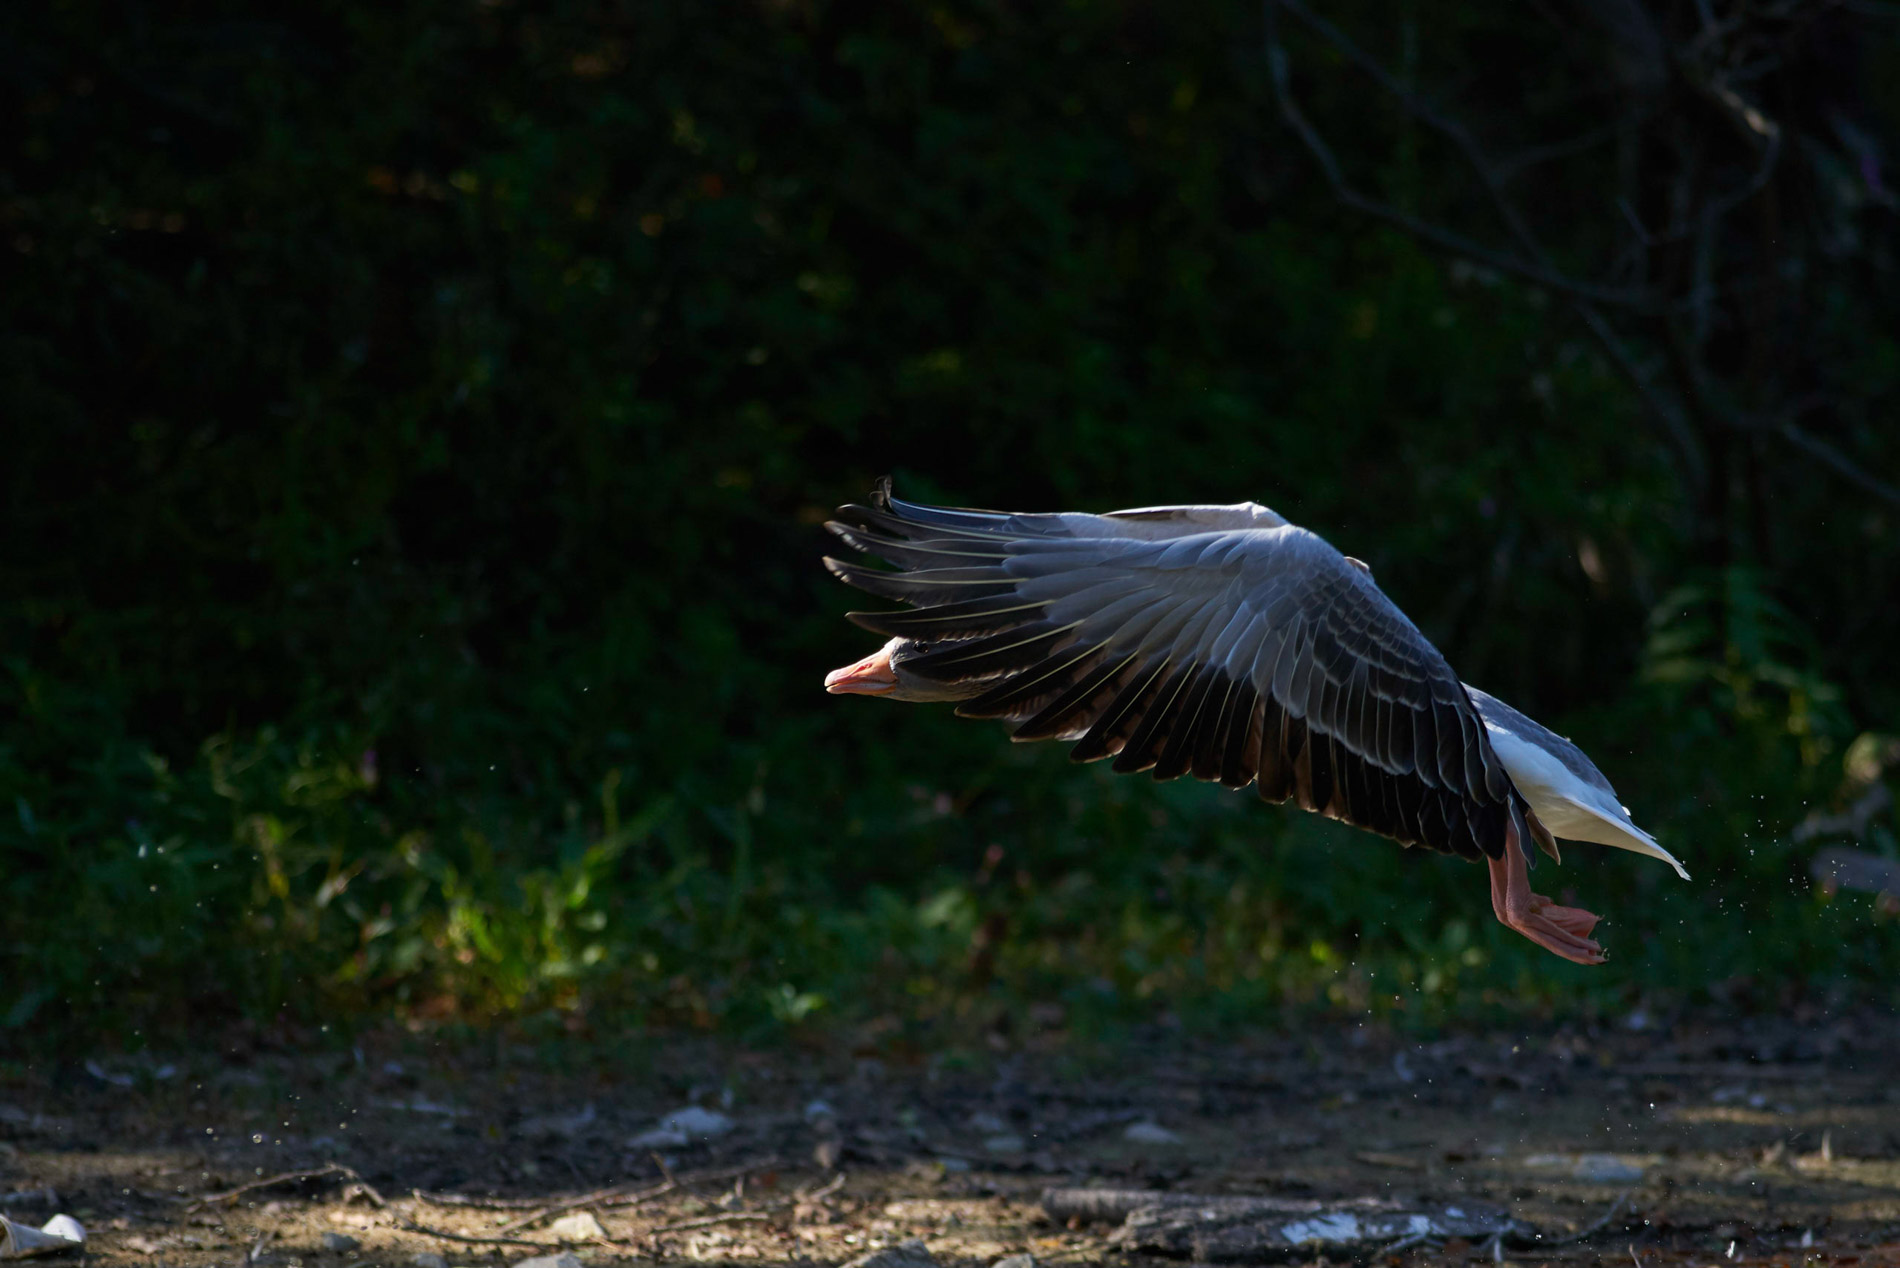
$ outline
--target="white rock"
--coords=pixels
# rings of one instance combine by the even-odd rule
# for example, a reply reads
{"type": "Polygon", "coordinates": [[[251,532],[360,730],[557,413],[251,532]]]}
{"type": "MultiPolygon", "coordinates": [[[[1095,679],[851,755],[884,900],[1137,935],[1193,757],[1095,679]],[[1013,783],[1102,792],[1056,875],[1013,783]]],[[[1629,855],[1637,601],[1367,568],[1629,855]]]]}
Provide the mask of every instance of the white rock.
{"type": "Polygon", "coordinates": [[[1641,1181],[1644,1176],[1644,1168],[1607,1154],[1585,1154],[1578,1158],[1571,1174],[1578,1180],[1597,1183],[1620,1183],[1641,1181]]]}
{"type": "Polygon", "coordinates": [[[450,1118],[465,1117],[468,1111],[446,1104],[432,1101],[425,1097],[418,1096],[407,1100],[384,1099],[371,1102],[378,1107],[401,1110],[420,1114],[440,1116],[450,1118]]]}
{"type": "Polygon", "coordinates": [[[59,1204],[58,1192],[49,1185],[36,1189],[22,1189],[0,1195],[0,1206],[24,1205],[36,1205],[56,1208],[59,1204]]]}
{"type": "Polygon", "coordinates": [[[132,1088],[136,1082],[134,1076],[126,1073],[106,1070],[96,1059],[87,1058],[83,1063],[83,1069],[95,1078],[112,1086],[123,1088],[132,1088]]]}
{"type": "Polygon", "coordinates": [[[414,1268],[448,1268],[447,1262],[444,1256],[434,1252],[419,1252],[413,1256],[410,1262],[414,1268]]]}
{"type": "Polygon", "coordinates": [[[532,1257],[518,1261],[513,1268],[583,1268],[582,1262],[572,1251],[564,1251],[557,1255],[532,1257]]]}
{"type": "Polygon", "coordinates": [[[697,1106],[688,1106],[663,1116],[655,1127],[630,1139],[627,1146],[637,1149],[680,1147],[696,1141],[704,1141],[728,1134],[735,1125],[734,1120],[722,1113],[697,1106]]]}
{"type": "Polygon", "coordinates": [[[1573,1179],[1596,1183],[1615,1183],[1640,1181],[1644,1175],[1644,1168],[1610,1154],[1592,1153],[1583,1155],[1544,1154],[1532,1155],[1524,1159],[1524,1166],[1566,1170],[1573,1179]]]}
{"type": "Polygon", "coordinates": [[[1037,1268],[1037,1263],[1032,1254],[1022,1253],[1005,1257],[992,1264],[990,1268],[1037,1268]]]}
{"type": "Polygon", "coordinates": [[[564,1216],[554,1221],[549,1227],[549,1232],[560,1241],[590,1241],[606,1239],[606,1231],[595,1215],[589,1211],[578,1211],[564,1216]]]}
{"type": "Polygon", "coordinates": [[[937,1268],[937,1262],[922,1241],[913,1239],[894,1246],[870,1252],[848,1262],[843,1268],[937,1268]]]}
{"type": "Polygon", "coordinates": [[[1312,1242],[1348,1242],[1361,1240],[1360,1223],[1354,1215],[1345,1213],[1325,1213],[1308,1220],[1289,1223],[1281,1227],[1281,1237],[1296,1246],[1312,1242]]]}
{"type": "Polygon", "coordinates": [[[1164,1145],[1181,1143],[1181,1136],[1152,1121],[1145,1120],[1129,1125],[1123,1134],[1124,1139],[1134,1143],[1164,1145]]]}
{"type": "Polygon", "coordinates": [[[531,1117],[520,1122],[515,1129],[518,1134],[530,1138],[549,1138],[572,1139],[596,1121],[597,1115],[594,1105],[590,1103],[578,1112],[563,1114],[548,1114],[531,1117]]]}

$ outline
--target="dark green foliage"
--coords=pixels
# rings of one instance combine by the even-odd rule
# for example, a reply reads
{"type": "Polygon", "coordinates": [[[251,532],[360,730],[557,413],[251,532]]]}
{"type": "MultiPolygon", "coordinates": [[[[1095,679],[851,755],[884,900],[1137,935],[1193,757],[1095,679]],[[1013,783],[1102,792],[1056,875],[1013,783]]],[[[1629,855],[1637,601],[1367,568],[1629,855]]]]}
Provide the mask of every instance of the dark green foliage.
{"type": "MultiPolygon", "coordinates": [[[[240,4],[10,6],[0,17],[0,98],[14,123],[0,150],[0,883],[0,1025],[183,1028],[192,1016],[501,1016],[542,1009],[691,1024],[792,1025],[815,1013],[947,1016],[1011,1001],[1062,999],[1084,1018],[1207,1005],[1244,1018],[1291,1001],[1359,1008],[1598,1003],[1749,978],[1764,990],[1888,990],[1900,976],[1900,930],[1863,894],[1816,900],[1790,827],[1854,789],[1842,758],[1857,735],[1897,729],[1894,508],[1778,450],[1763,523],[1718,521],[1737,557],[1717,560],[1629,392],[1547,294],[1437,257],[1338,206],[1272,114],[1254,5],[895,6],[334,2],[273,18],[240,4]],[[854,600],[819,568],[824,514],[890,470],[907,496],[1030,510],[1258,498],[1362,558],[1468,679],[1573,733],[1698,879],[1584,845],[1536,879],[1611,914],[1612,965],[1592,978],[1494,929],[1481,873],[1211,789],[1117,778],[940,712],[823,696],[820,677],[871,645],[839,616],[854,600]]],[[[1894,416],[1893,262],[1862,223],[1844,283],[1821,296],[1857,418],[1894,416]]],[[[1398,198],[1453,204],[1470,178],[1419,164],[1408,133],[1371,118],[1353,135],[1398,198]]],[[[1425,39],[1437,67],[1562,51],[1476,19],[1425,39]]],[[[1345,119],[1373,109],[1345,79],[1312,90],[1345,119]]]]}

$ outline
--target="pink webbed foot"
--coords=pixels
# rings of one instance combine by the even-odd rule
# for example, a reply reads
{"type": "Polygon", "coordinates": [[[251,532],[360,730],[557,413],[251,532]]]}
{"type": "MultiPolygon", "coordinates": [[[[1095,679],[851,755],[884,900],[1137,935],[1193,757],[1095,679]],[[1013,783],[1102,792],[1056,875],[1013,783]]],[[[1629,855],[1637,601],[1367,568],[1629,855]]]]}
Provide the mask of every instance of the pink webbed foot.
{"type": "Polygon", "coordinates": [[[1492,898],[1495,913],[1500,922],[1561,957],[1582,964],[1602,964],[1608,958],[1602,947],[1588,936],[1600,917],[1583,909],[1562,906],[1530,890],[1528,867],[1514,824],[1508,829],[1503,858],[1489,861],[1492,898]]]}

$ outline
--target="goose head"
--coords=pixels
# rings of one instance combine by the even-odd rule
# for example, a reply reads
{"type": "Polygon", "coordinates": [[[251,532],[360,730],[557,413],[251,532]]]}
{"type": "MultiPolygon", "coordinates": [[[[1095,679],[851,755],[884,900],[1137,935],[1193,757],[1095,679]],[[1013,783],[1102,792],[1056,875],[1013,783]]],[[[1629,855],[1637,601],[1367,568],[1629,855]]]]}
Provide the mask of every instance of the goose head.
{"type": "Polygon", "coordinates": [[[905,664],[932,649],[929,643],[899,637],[893,638],[877,651],[855,663],[830,672],[825,679],[825,689],[831,694],[862,694],[909,702],[940,702],[960,700],[972,694],[969,687],[934,681],[908,671],[905,664]]]}

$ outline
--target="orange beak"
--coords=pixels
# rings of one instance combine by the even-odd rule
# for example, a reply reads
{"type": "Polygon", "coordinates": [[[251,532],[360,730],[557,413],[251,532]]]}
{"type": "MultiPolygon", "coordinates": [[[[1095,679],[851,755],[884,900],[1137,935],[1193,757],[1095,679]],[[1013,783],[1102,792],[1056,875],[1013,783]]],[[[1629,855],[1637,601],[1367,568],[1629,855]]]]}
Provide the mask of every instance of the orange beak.
{"type": "Polygon", "coordinates": [[[829,693],[879,695],[888,694],[896,689],[897,681],[887,648],[878,651],[851,665],[830,672],[825,679],[825,688],[829,693]]]}

